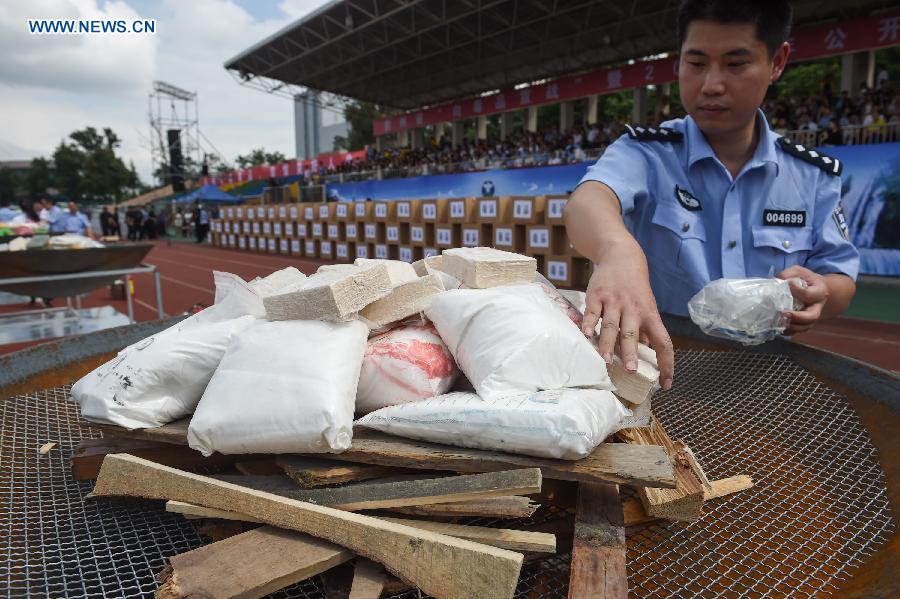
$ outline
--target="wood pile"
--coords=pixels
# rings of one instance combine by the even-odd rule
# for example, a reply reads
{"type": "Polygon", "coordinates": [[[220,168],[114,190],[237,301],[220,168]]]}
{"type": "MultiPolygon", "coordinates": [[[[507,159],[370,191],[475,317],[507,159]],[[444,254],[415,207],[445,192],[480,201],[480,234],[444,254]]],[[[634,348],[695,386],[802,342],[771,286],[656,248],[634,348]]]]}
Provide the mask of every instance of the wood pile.
{"type": "Polygon", "coordinates": [[[171,558],[159,575],[158,597],[260,597],[311,577],[320,576],[328,597],[377,598],[416,588],[437,598],[513,597],[523,562],[571,552],[570,597],[626,597],[625,536],[629,527],[659,519],[696,520],[705,501],[751,487],[748,477],[707,482],[688,448],[670,440],[656,419],[649,428],[627,429],[618,434],[625,443],[602,443],[590,457],[575,461],[545,459],[412,441],[366,430],[356,430],[352,448],[342,454],[213,456],[206,458],[186,445],[187,419],[156,429],[130,431],[113,426],[90,424],[103,430],[106,438],[83,440],[71,459],[76,480],[98,479],[91,497],[128,496],[166,500],[165,509],[191,520],[215,542],[171,558]],[[636,488],[640,499],[621,501],[618,484],[636,488]],[[556,521],[531,518],[541,506],[562,515],[556,521]],[[460,517],[493,518],[492,527],[459,523],[460,517]],[[197,475],[195,469],[220,474],[197,475]],[[495,523],[510,520],[508,527],[495,523]]]}

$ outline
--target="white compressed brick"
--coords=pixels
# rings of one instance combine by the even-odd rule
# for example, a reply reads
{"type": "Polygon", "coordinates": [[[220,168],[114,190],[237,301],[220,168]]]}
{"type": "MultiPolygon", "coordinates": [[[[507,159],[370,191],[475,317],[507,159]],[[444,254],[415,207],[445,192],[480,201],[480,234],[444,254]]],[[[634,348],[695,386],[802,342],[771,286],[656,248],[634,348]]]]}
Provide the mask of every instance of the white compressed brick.
{"type": "Polygon", "coordinates": [[[424,311],[430,304],[432,298],[444,290],[440,277],[435,274],[431,274],[403,284],[396,286],[389,295],[367,306],[360,312],[360,316],[368,320],[371,327],[378,328],[394,322],[399,321],[424,311]]]}
{"type": "Polygon", "coordinates": [[[321,273],[339,271],[356,268],[356,265],[350,264],[326,264],[319,267],[316,272],[317,274],[321,273]]]}
{"type": "Polygon", "coordinates": [[[357,258],[354,263],[355,266],[362,266],[378,264],[382,264],[387,268],[392,286],[396,286],[414,280],[419,276],[411,264],[397,260],[375,259],[357,258]]]}
{"type": "Polygon", "coordinates": [[[442,261],[443,259],[441,255],[433,255],[435,256],[430,256],[412,263],[413,268],[419,276],[424,276],[431,274],[435,271],[441,271],[442,261]]]}
{"type": "Polygon", "coordinates": [[[280,294],[264,298],[267,317],[271,320],[315,320],[338,321],[348,320],[368,305],[386,296],[393,290],[387,267],[383,264],[374,264],[317,273],[309,277],[293,289],[289,289],[280,294]]]}
{"type": "Polygon", "coordinates": [[[636,372],[628,372],[625,368],[620,356],[614,354],[611,364],[607,365],[609,376],[616,388],[613,392],[620,398],[636,405],[642,404],[647,400],[660,388],[659,381],[660,372],[655,365],[639,357],[636,372]]]}
{"type": "Polygon", "coordinates": [[[255,290],[263,297],[277,294],[286,289],[292,288],[306,280],[307,276],[294,267],[288,267],[274,272],[264,278],[259,278],[250,283],[250,287],[255,290]]]}
{"type": "Polygon", "coordinates": [[[454,277],[470,288],[488,288],[506,284],[527,283],[534,281],[537,268],[537,261],[531,257],[486,247],[477,247],[473,248],[456,248],[444,250],[441,270],[454,277]]]}

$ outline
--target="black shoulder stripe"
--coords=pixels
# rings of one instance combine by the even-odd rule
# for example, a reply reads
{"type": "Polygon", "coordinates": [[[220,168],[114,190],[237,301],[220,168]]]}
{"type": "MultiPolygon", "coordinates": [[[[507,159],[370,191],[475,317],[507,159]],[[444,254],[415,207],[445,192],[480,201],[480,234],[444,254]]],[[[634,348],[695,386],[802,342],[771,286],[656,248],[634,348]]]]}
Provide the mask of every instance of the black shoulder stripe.
{"type": "Polygon", "coordinates": [[[683,134],[674,129],[666,127],[646,127],[639,125],[625,125],[629,137],[638,141],[682,141],[683,134]]]}
{"type": "Polygon", "coordinates": [[[794,143],[789,139],[785,137],[780,137],[778,142],[783,151],[806,162],[818,167],[830,175],[835,176],[841,176],[843,165],[840,160],[824,154],[812,148],[807,148],[801,144],[794,143]]]}

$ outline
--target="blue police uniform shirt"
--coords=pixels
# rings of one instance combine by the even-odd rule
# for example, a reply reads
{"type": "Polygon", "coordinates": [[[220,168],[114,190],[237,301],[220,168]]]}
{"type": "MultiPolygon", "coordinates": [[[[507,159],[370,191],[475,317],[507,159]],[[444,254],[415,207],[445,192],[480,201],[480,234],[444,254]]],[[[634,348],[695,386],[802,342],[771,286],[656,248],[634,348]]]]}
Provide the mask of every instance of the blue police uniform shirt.
{"type": "Polygon", "coordinates": [[[61,219],[63,230],[67,233],[71,233],[81,235],[85,235],[88,228],[90,228],[90,223],[86,216],[79,212],[74,215],[67,211],[61,219]]]}
{"type": "Polygon", "coordinates": [[[12,207],[0,207],[0,222],[6,222],[8,223],[12,221],[22,213],[18,210],[12,207]]]}
{"type": "Polygon", "coordinates": [[[48,210],[46,219],[48,223],[49,233],[62,233],[66,232],[64,217],[65,216],[62,210],[56,205],[52,205],[50,209],[48,210]]]}
{"type": "Polygon", "coordinates": [[[716,156],[692,117],[668,121],[662,125],[684,135],[681,140],[666,140],[666,132],[649,140],[624,135],[611,145],[580,181],[599,181],[610,187],[619,198],[625,224],[641,246],[648,259],[651,285],[660,311],[677,315],[688,315],[687,304],[691,297],[710,281],[722,278],[770,277],[793,265],[803,266],[819,274],[842,273],[856,280],[859,264],[858,252],[849,239],[840,202],[841,178],[825,172],[826,165],[834,164],[834,172],[839,172],[838,162],[797,146],[822,162],[819,166],[786,151],[779,142],[780,136],[771,130],[761,110],[756,121],[760,129],[759,142],[753,155],[734,179],[716,156]]]}

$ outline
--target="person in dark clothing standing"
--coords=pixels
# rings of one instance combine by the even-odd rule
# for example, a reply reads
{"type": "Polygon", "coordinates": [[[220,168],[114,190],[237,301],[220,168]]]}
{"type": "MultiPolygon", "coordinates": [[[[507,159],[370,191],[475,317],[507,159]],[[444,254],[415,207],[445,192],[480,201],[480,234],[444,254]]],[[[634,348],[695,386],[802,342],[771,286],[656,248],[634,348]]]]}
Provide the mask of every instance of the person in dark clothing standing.
{"type": "Polygon", "coordinates": [[[194,209],[193,214],[193,219],[197,243],[201,243],[205,242],[209,229],[209,213],[205,210],[201,204],[197,204],[194,209]]]}
{"type": "Polygon", "coordinates": [[[131,241],[136,241],[141,237],[141,230],[143,223],[143,215],[139,208],[135,207],[131,207],[126,215],[126,220],[128,228],[128,239],[131,241]]]}

